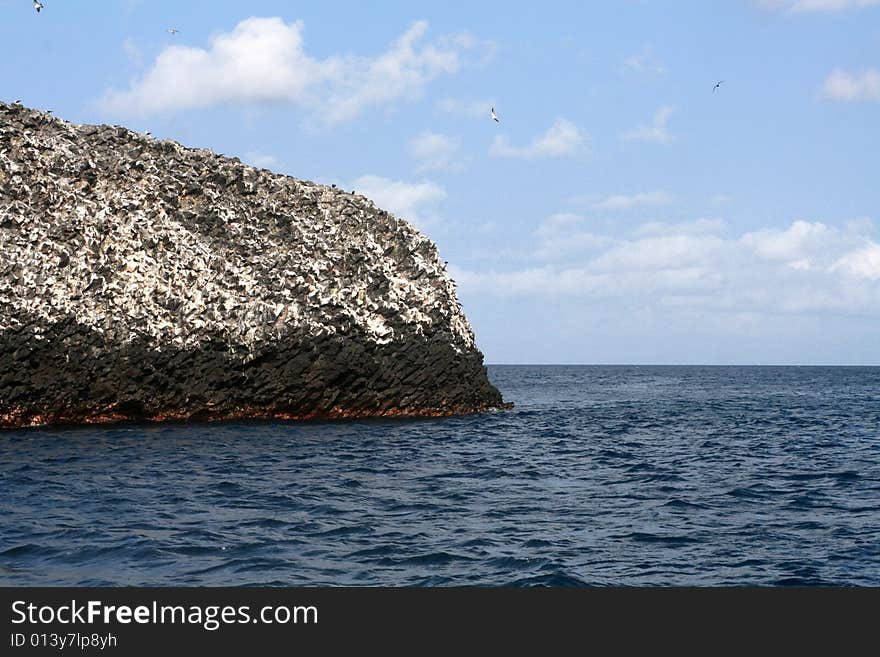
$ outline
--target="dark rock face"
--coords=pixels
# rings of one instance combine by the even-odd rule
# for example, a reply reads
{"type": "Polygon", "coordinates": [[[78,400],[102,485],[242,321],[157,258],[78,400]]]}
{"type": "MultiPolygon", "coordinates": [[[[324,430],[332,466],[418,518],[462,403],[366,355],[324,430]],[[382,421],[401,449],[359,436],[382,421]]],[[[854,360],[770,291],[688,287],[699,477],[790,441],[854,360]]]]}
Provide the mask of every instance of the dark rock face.
{"type": "Polygon", "coordinates": [[[435,246],[407,223],[379,209],[362,196],[243,165],[239,161],[145,137],[116,126],[74,126],[43,113],[0,103],[0,427],[125,420],[352,417],[470,413],[508,406],[488,380],[482,357],[435,246]]]}

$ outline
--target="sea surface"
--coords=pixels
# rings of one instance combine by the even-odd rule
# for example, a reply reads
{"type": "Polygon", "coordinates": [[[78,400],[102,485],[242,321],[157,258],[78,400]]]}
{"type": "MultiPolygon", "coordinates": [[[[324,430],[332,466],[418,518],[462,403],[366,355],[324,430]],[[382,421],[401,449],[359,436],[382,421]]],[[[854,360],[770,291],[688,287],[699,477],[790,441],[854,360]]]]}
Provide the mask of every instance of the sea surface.
{"type": "Polygon", "coordinates": [[[511,411],[445,419],[279,423],[182,424],[0,432],[0,584],[5,585],[817,585],[880,585],[880,368],[759,367],[492,366],[489,377],[517,407],[511,411]]]}

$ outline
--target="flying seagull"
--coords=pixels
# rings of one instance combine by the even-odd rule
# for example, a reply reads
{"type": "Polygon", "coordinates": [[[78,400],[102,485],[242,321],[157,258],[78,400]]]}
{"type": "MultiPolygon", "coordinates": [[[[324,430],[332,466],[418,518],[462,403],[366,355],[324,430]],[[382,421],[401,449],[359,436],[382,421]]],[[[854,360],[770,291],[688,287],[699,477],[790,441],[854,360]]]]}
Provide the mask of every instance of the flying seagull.
{"type": "Polygon", "coordinates": [[[33,0],[33,4],[35,9],[38,14],[43,7],[43,5],[38,1],[40,0],[33,0]]]}
{"type": "Polygon", "coordinates": [[[491,111],[491,117],[495,122],[500,123],[500,121],[493,107],[492,106],[491,111]]]}
{"type": "Polygon", "coordinates": [[[167,31],[169,34],[174,35],[178,33],[179,31],[178,29],[174,28],[168,28],[167,31]]]}
{"type": "Polygon", "coordinates": [[[718,82],[717,82],[713,88],[713,93],[719,88],[724,81],[723,80],[718,82]]]}

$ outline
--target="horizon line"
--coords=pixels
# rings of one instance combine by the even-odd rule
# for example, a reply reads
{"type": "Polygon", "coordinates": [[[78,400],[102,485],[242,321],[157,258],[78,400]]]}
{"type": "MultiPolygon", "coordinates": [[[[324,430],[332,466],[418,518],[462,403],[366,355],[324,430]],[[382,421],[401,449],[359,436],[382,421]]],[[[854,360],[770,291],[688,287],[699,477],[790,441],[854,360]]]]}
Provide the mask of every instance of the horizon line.
{"type": "Polygon", "coordinates": [[[534,366],[557,367],[818,367],[851,368],[879,368],[880,364],[828,364],[756,363],[752,364],[746,363],[720,363],[709,364],[691,363],[556,363],[534,362],[532,363],[485,363],[486,366],[534,366]]]}

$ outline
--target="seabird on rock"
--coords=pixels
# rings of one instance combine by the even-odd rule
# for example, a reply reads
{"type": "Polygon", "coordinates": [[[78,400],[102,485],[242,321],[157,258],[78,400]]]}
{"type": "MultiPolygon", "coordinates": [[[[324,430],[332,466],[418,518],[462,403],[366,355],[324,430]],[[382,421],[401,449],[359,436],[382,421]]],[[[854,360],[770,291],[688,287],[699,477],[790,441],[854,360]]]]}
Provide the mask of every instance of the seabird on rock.
{"type": "Polygon", "coordinates": [[[38,1],[40,0],[33,0],[33,4],[35,9],[38,14],[43,7],[43,5],[38,1]]]}
{"type": "Polygon", "coordinates": [[[492,106],[491,111],[491,117],[495,122],[500,123],[500,121],[493,107],[492,106]]]}
{"type": "Polygon", "coordinates": [[[718,82],[717,82],[713,88],[713,93],[719,88],[724,81],[722,80],[718,82]]]}
{"type": "Polygon", "coordinates": [[[152,136],[152,135],[151,131],[148,130],[144,132],[145,137],[146,136],[152,136]]]}

